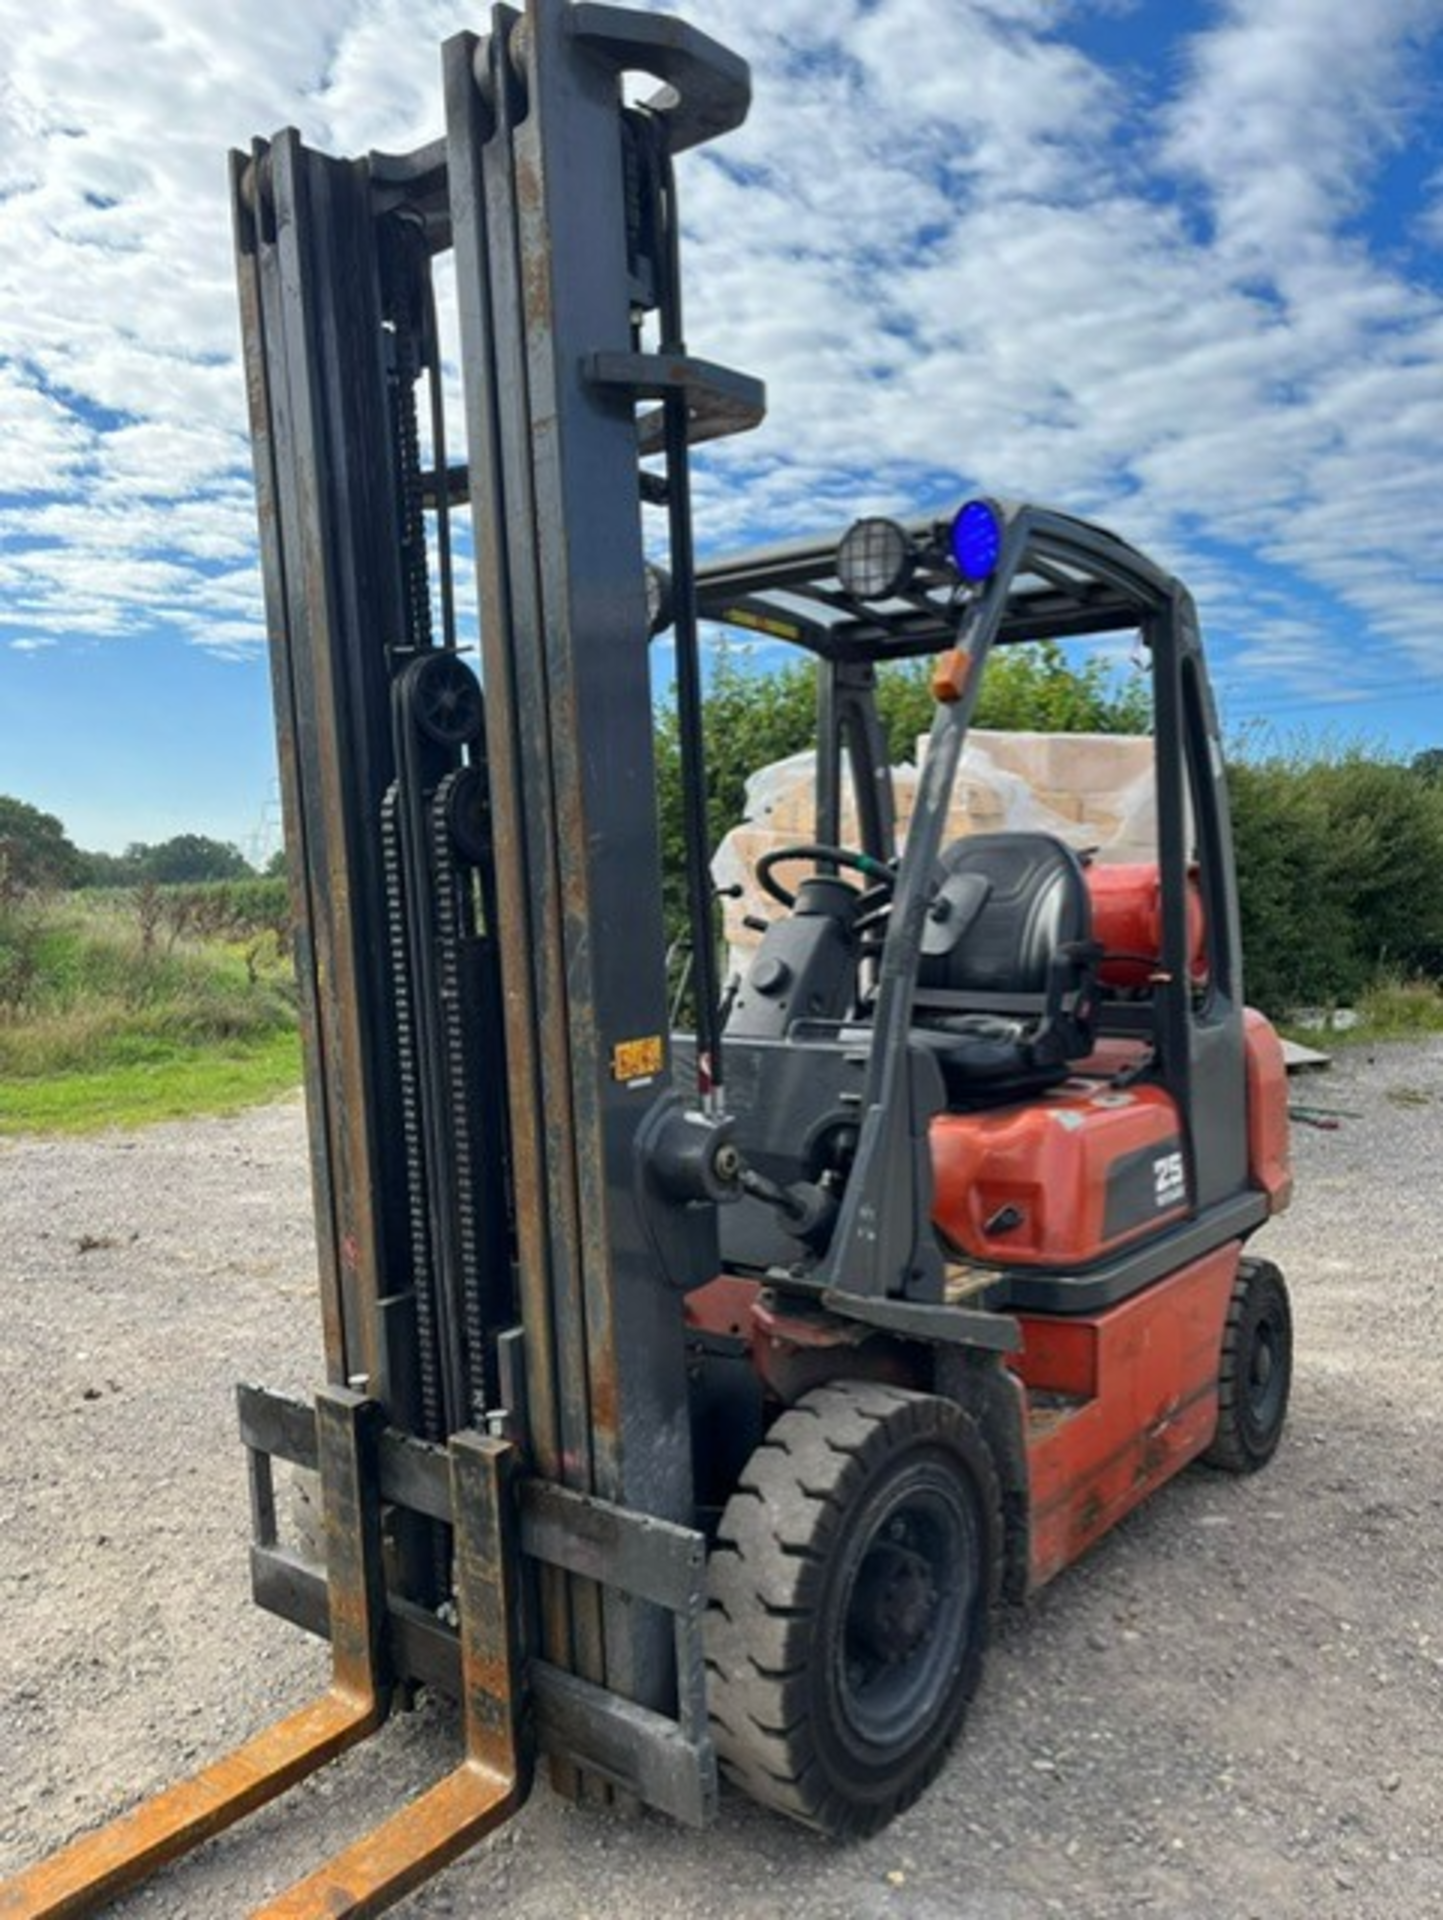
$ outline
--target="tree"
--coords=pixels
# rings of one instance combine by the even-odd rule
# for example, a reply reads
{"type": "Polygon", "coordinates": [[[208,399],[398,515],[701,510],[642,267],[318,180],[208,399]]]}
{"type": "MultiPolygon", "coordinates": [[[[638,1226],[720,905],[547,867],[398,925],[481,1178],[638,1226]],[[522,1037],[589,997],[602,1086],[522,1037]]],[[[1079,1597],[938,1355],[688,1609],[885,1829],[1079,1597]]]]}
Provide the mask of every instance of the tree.
{"type": "Polygon", "coordinates": [[[134,860],[140,879],[162,885],[188,885],[202,882],[235,880],[253,877],[253,869],[237,847],[199,834],[182,834],[152,846],[136,846],[127,850],[127,860],[134,860]]]}
{"type": "MultiPolygon", "coordinates": [[[[1110,733],[1146,733],[1151,729],[1150,683],[1144,674],[1134,672],[1119,679],[1111,663],[1096,652],[1075,666],[1058,643],[1048,641],[995,648],[986,666],[973,725],[1003,731],[1110,733]]],[[[931,688],[931,658],[881,669],[878,678],[878,706],[894,761],[911,757],[916,738],[929,730],[936,710],[931,688]]]]}
{"type": "Polygon", "coordinates": [[[135,884],[138,878],[138,871],[128,854],[113,854],[103,851],[82,850],[79,857],[80,862],[75,884],[81,888],[117,888],[135,884]]]}
{"type": "Polygon", "coordinates": [[[8,889],[61,888],[75,883],[82,857],[67,836],[60,819],[12,796],[0,796],[0,884],[8,889]]]}
{"type": "Polygon", "coordinates": [[[1443,786],[1443,747],[1432,747],[1416,754],[1410,763],[1410,772],[1431,786],[1443,786]]]}

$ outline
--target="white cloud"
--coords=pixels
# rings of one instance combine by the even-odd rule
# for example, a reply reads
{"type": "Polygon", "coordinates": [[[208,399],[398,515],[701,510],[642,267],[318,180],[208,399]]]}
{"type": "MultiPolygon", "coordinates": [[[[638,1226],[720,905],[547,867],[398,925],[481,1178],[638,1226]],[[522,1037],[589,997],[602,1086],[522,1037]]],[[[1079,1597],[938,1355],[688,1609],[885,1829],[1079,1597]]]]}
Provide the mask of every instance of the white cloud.
{"type": "MultiPolygon", "coordinates": [[[[1379,167],[1405,143],[1423,108],[1422,58],[1443,18],[1443,0],[1383,0],[1350,9],[1310,0],[1225,0],[1211,28],[1168,54],[1174,89],[1159,114],[1068,40],[1084,0],[769,0],[695,0],[688,15],[753,60],[756,104],[744,130],[682,163],[692,347],[767,378],[772,412],[760,434],[705,458],[695,488],[708,541],[780,536],[981,483],[1090,510],[1151,544],[1195,581],[1207,612],[1254,634],[1244,671],[1310,685],[1325,660],[1337,685],[1359,674],[1363,648],[1338,658],[1336,634],[1286,605],[1293,586],[1320,609],[1341,607],[1393,667],[1435,668],[1440,557],[1419,538],[1435,512],[1443,406],[1443,307],[1437,276],[1406,270],[1366,239],[1379,167]],[[1255,552],[1275,574],[1281,605],[1231,562],[1255,552]]],[[[71,634],[117,638],[152,623],[227,651],[254,644],[262,630],[225,179],[225,149],[288,123],[335,152],[407,148],[440,130],[440,41],[478,18],[468,0],[304,0],[239,20],[172,0],[127,0],[99,30],[81,0],[58,0],[14,34],[0,94],[0,419],[0,630],[42,644],[71,634]]],[[[1439,242],[1438,183],[1412,224],[1439,242]]]]}
{"type": "Polygon", "coordinates": [[[15,362],[0,358],[0,419],[5,424],[0,435],[0,494],[26,492],[41,484],[69,481],[82,468],[91,449],[93,436],[66,407],[36,386],[15,362]]]}
{"type": "Polygon", "coordinates": [[[1229,251],[1284,274],[1291,264],[1332,249],[1338,229],[1367,203],[1369,168],[1379,155],[1404,143],[1410,118],[1427,102],[1413,63],[1421,45],[1443,20],[1438,0],[1371,0],[1367,6],[1338,6],[1311,0],[1228,0],[1222,25],[1196,42],[1190,84],[1173,113],[1170,158],[1198,176],[1211,192],[1221,241],[1229,251]]]}
{"type": "MultiPolygon", "coordinates": [[[[1178,63],[1182,88],[1155,125],[1134,119],[1125,156],[1113,142],[1124,103],[1072,54],[963,7],[945,16],[973,57],[949,59],[907,0],[868,17],[876,64],[796,140],[790,110],[767,120],[764,78],[747,156],[756,178],[741,186],[703,160],[691,171],[693,258],[713,321],[705,347],[766,375],[773,391],[772,418],[752,444],[721,452],[702,498],[708,529],[719,536],[826,522],[824,479],[887,451],[855,494],[855,509],[901,506],[918,472],[1049,497],[1096,512],[1150,543],[1197,584],[1205,609],[1244,629],[1263,619],[1213,553],[1219,541],[1286,571],[1333,613],[1284,650],[1277,625],[1248,651],[1296,686],[1357,673],[1362,647],[1338,658],[1337,627],[1350,623],[1425,671],[1438,671],[1439,550],[1422,538],[1437,490],[1443,311],[1436,286],[1405,279],[1359,237],[1375,166],[1406,132],[1413,100],[1407,64],[1443,8],[1392,4],[1357,13],[1331,41],[1324,26],[1339,10],[1285,0],[1265,8],[1237,6],[1178,63]],[[860,186],[846,223],[814,221],[813,178],[860,186]],[[1057,93],[984,84],[990,72],[1022,77],[1031,63],[1052,63],[1057,93]],[[976,167],[976,154],[1006,154],[1014,127],[1026,128],[1028,164],[976,167]],[[932,101],[955,101],[953,130],[928,118],[932,101]],[[726,474],[745,476],[747,500],[728,493],[726,474]],[[893,183],[896,159],[922,190],[893,183]],[[1261,169],[1277,186],[1271,200],[1253,178],[1261,169]],[[1201,232],[1196,191],[1213,218],[1201,232]]],[[[825,49],[832,17],[767,9],[768,34],[825,49]]],[[[843,21],[837,35],[854,51],[859,36],[843,21]]],[[[1031,24],[1066,23],[1060,6],[1031,24]]]]}

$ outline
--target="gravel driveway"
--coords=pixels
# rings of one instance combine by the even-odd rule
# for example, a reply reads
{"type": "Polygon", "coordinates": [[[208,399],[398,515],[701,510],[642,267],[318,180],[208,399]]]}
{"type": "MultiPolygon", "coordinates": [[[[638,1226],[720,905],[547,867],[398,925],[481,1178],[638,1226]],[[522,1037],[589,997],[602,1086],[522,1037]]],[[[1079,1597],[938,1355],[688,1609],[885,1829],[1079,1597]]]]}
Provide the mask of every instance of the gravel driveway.
{"type": "MultiPolygon", "coordinates": [[[[823,1844],[730,1796],[707,1834],[570,1808],[541,1787],[518,1820],[395,1911],[495,1915],[497,1920],[756,1920],[781,1913],[850,1920],[1125,1916],[1443,1917],[1443,1041],[1348,1052],[1332,1074],[1297,1084],[1297,1097],[1360,1112],[1337,1133],[1298,1129],[1296,1208],[1259,1243],[1291,1277],[1299,1366],[1290,1432],[1273,1467],[1250,1481],[1190,1471],[1001,1629],[964,1741],[932,1792],[877,1839],[841,1849],[823,1844]]],[[[320,1376],[301,1112],[293,1102],[233,1117],[93,1140],[0,1143],[0,1875],[158,1786],[325,1683],[325,1649],[248,1603],[244,1474],[231,1405],[238,1377],[304,1392],[320,1376]]],[[[193,1920],[244,1913],[444,1770],[456,1748],[450,1714],[426,1707],[116,1909],[193,1920]]]]}

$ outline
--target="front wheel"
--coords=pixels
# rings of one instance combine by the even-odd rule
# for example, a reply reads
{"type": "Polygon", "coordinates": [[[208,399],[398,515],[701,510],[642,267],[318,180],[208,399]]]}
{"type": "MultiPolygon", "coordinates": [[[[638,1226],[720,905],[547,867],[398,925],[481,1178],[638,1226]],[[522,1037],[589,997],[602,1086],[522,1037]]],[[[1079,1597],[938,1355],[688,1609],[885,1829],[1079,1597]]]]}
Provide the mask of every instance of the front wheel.
{"type": "Polygon", "coordinates": [[[1270,1461],[1279,1444],[1287,1416],[1291,1385],[1293,1340],[1290,1302],[1283,1276],[1271,1262],[1245,1258],[1240,1263],[1225,1324],[1219,1376],[1219,1416],[1216,1436],[1202,1458],[1207,1464],[1238,1474],[1255,1472],[1270,1461]]]}
{"type": "Polygon", "coordinates": [[[971,1418],[950,1401],[877,1383],[839,1382],[811,1392],[778,1419],[750,1460],[724,1513],[709,1565],[707,1660],[712,1728],[723,1771],[750,1796],[830,1835],[851,1838],[875,1831],[916,1799],[943,1765],[979,1677],[1000,1571],[1000,1495],[990,1453],[971,1418]]]}

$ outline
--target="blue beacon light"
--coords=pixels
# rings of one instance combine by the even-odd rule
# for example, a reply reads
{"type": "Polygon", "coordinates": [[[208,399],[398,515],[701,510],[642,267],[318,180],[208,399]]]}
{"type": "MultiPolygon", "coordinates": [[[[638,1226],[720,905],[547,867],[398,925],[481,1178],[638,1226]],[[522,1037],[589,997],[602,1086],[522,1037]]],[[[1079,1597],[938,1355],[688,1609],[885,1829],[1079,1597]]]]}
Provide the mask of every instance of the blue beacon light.
{"type": "Polygon", "coordinates": [[[952,556],[963,579],[975,585],[986,581],[996,569],[1001,553],[1003,526],[1000,511],[991,501],[975,499],[964,504],[955,516],[951,526],[950,541],[952,556]]]}

